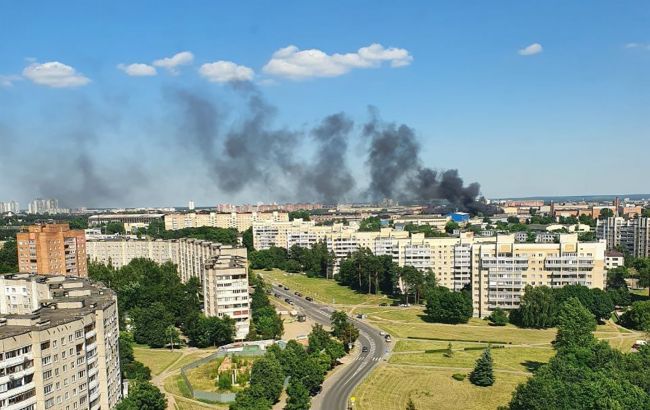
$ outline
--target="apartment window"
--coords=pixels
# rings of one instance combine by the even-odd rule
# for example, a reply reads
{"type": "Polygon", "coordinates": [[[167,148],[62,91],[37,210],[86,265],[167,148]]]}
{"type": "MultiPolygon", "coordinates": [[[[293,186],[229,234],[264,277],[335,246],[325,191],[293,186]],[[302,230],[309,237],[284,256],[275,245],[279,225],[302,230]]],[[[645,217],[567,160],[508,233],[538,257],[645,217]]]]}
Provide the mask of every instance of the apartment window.
{"type": "Polygon", "coordinates": [[[52,370],[46,370],[48,371],[43,372],[43,379],[46,380],[50,379],[52,376],[52,370]]]}
{"type": "Polygon", "coordinates": [[[44,387],[44,394],[46,395],[52,392],[53,386],[52,384],[49,384],[44,387]]]}
{"type": "Polygon", "coordinates": [[[54,399],[52,398],[45,400],[45,408],[47,409],[51,408],[54,404],[54,399]]]}
{"type": "Polygon", "coordinates": [[[51,356],[47,356],[42,358],[42,365],[47,365],[51,363],[51,358],[52,360],[51,356]]]}

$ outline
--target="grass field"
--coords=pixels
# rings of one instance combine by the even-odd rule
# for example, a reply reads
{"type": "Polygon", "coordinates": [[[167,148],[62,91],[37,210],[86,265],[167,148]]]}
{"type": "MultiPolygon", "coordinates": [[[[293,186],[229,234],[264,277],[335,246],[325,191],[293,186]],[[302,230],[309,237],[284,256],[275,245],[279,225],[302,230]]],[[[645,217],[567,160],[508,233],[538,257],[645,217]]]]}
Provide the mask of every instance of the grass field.
{"type": "Polygon", "coordinates": [[[201,351],[199,352],[193,353],[185,355],[182,359],[177,361],[167,370],[172,371],[178,369],[184,366],[200,359],[207,356],[213,352],[211,351],[201,351]]]}
{"type": "Polygon", "coordinates": [[[475,387],[468,380],[462,381],[455,381],[451,376],[459,371],[454,370],[413,368],[391,365],[384,365],[379,367],[354,391],[353,395],[356,399],[356,409],[361,410],[400,410],[405,409],[410,397],[418,410],[477,409],[475,410],[494,409],[509,402],[513,389],[521,382],[525,381],[526,376],[499,372],[495,372],[496,380],[495,384],[489,388],[475,387]]]}
{"type": "Polygon", "coordinates": [[[257,270],[255,272],[261,275],[267,282],[274,283],[280,283],[290,288],[291,292],[297,291],[301,292],[304,296],[310,296],[319,301],[330,304],[356,305],[364,303],[377,305],[382,302],[386,302],[390,300],[382,295],[369,295],[358,293],[346,287],[340,285],[334,280],[322,278],[310,278],[301,274],[290,274],[280,270],[276,269],[271,271],[257,270]]]}
{"type": "Polygon", "coordinates": [[[166,349],[154,349],[139,347],[134,347],[134,353],[135,359],[151,369],[152,375],[158,375],[168,367],[182,355],[181,353],[176,351],[172,352],[166,349]]]}
{"type": "Polygon", "coordinates": [[[223,359],[216,359],[193,369],[186,371],[186,375],[192,385],[194,390],[213,391],[218,391],[215,383],[217,375],[217,368],[223,359]]]}
{"type": "Polygon", "coordinates": [[[224,410],[228,409],[228,406],[212,404],[200,404],[194,401],[189,400],[176,397],[175,400],[176,404],[175,409],[178,410],[224,410]]]}

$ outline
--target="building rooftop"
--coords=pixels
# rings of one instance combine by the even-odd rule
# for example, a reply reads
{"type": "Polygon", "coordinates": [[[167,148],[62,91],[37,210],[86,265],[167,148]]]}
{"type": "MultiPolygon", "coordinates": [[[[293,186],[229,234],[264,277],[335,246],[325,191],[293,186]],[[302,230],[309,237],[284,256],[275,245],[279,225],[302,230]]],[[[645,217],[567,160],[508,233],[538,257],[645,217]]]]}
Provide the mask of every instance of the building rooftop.
{"type": "MultiPolygon", "coordinates": [[[[39,308],[27,314],[17,314],[10,312],[0,312],[0,338],[12,337],[38,329],[43,330],[77,320],[97,310],[102,310],[116,302],[115,293],[101,283],[78,277],[48,276],[22,273],[4,275],[0,278],[0,282],[7,286],[15,285],[22,286],[35,282],[45,296],[37,301],[39,308]]],[[[31,297],[37,297],[36,293],[31,297]]]]}

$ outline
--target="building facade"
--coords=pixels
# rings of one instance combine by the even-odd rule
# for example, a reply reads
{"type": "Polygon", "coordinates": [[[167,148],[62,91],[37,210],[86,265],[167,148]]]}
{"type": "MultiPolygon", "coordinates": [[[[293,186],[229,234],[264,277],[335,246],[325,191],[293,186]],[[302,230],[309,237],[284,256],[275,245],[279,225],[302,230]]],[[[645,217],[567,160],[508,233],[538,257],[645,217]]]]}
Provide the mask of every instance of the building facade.
{"type": "Polygon", "coordinates": [[[105,214],[93,215],[88,218],[88,222],[89,226],[97,226],[114,222],[125,224],[132,224],[133,226],[144,227],[148,226],[151,222],[163,220],[164,214],[158,213],[151,213],[137,214],[105,214]]]}
{"type": "Polygon", "coordinates": [[[236,339],[244,339],[248,333],[250,318],[248,288],[247,254],[246,247],[231,246],[208,241],[186,238],[175,240],[146,240],[114,238],[108,239],[89,240],[87,244],[88,256],[91,261],[104,263],[119,268],[126,265],[135,258],[148,258],[159,264],[170,262],[176,265],[181,279],[184,283],[194,277],[200,280],[203,288],[205,314],[209,316],[221,316],[236,312],[236,316],[231,316],[236,322],[236,339]]]}
{"type": "Polygon", "coordinates": [[[84,230],[71,230],[68,224],[46,224],[29,226],[26,232],[20,232],[16,235],[17,243],[19,268],[20,272],[36,273],[46,275],[58,275],[86,277],[88,273],[87,268],[86,242],[84,230]]]}
{"type": "Polygon", "coordinates": [[[289,220],[288,213],[284,212],[272,211],[274,212],[241,212],[219,213],[215,212],[205,213],[181,213],[167,214],[164,218],[166,230],[177,230],[185,228],[195,228],[204,226],[222,228],[233,228],[241,232],[245,231],[251,227],[253,223],[267,221],[281,222],[289,220]]]}
{"type": "Polygon", "coordinates": [[[14,214],[19,213],[20,209],[19,203],[15,201],[10,201],[6,202],[0,202],[0,214],[5,213],[12,213],[14,214]]]}
{"type": "Polygon", "coordinates": [[[608,251],[621,248],[632,256],[642,258],[650,257],[650,217],[638,217],[631,219],[625,219],[621,217],[607,217],[609,218],[597,221],[596,234],[598,238],[606,241],[608,251]]]}
{"type": "Polygon", "coordinates": [[[25,274],[13,274],[0,277],[0,408],[22,410],[73,409],[113,409],[121,398],[121,385],[118,343],[119,336],[117,302],[115,294],[103,285],[79,278],[25,274]]]}

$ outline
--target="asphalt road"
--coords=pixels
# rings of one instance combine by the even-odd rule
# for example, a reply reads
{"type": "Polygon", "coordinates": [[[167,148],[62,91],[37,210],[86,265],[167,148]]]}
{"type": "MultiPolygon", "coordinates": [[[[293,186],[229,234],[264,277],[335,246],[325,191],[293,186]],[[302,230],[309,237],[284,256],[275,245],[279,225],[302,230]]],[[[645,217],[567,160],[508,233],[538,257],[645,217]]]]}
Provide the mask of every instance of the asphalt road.
{"type": "MultiPolygon", "coordinates": [[[[388,344],[380,334],[380,330],[360,320],[351,318],[351,320],[359,330],[360,334],[356,344],[368,347],[368,352],[362,352],[351,362],[325,382],[322,390],[316,398],[315,402],[320,403],[320,410],[341,410],[348,409],[350,395],[354,389],[371,371],[379,362],[383,360],[388,351],[388,344]]],[[[329,326],[331,314],[335,308],[315,302],[310,302],[301,297],[296,296],[291,289],[287,291],[273,284],[273,292],[279,294],[281,299],[289,298],[297,309],[318,323],[329,326]]]]}

